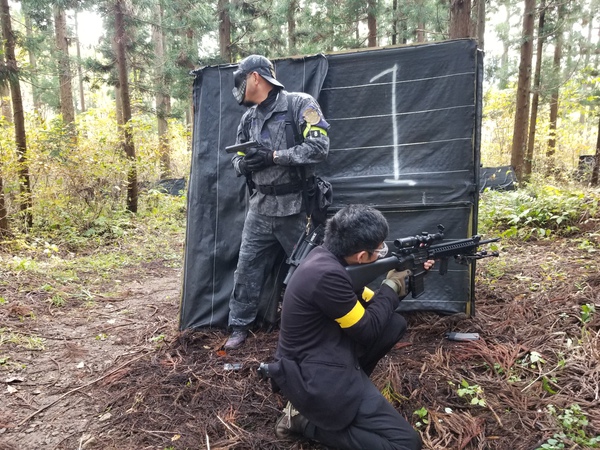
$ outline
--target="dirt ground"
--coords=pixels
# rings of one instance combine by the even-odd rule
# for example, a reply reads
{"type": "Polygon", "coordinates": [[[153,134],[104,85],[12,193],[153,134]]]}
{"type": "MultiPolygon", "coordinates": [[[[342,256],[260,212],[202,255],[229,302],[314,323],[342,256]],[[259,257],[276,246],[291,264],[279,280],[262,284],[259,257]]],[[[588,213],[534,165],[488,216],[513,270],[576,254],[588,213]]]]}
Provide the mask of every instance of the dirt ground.
{"type": "MultiPolygon", "coordinates": [[[[0,270],[0,276],[13,276],[0,285],[10,302],[0,306],[0,369],[2,397],[0,404],[0,450],[114,449],[325,449],[310,441],[278,441],[272,429],[286,401],[254,376],[257,365],[272,358],[277,342],[277,331],[253,333],[246,346],[229,354],[220,351],[227,335],[221,330],[177,331],[181,268],[172,268],[163,261],[154,261],[122,272],[113,294],[62,307],[51,307],[47,301],[39,301],[45,292],[21,289],[25,281],[0,270]],[[242,364],[232,371],[229,364],[242,364]]],[[[420,313],[408,315],[410,331],[377,368],[372,379],[422,435],[425,449],[535,449],[563,430],[560,413],[577,403],[590,423],[578,422],[575,428],[588,437],[600,435],[600,255],[597,233],[585,246],[568,239],[503,245],[501,258],[478,263],[475,318],[420,313]],[[447,331],[478,332],[482,338],[472,342],[452,342],[443,337],[447,331]],[[584,317],[582,305],[595,305],[596,312],[584,317]]],[[[565,449],[593,448],[564,437],[565,449]]]]}

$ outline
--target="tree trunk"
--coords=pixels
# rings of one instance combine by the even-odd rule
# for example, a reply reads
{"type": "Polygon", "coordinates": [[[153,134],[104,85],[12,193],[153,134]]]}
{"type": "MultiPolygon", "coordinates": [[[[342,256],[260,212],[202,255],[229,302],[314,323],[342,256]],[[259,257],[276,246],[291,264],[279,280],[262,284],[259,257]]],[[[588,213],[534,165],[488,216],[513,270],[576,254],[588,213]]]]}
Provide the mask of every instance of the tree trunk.
{"type": "Polygon", "coordinates": [[[219,38],[220,55],[224,62],[232,62],[231,41],[231,29],[230,4],[229,0],[218,0],[217,11],[218,9],[219,31],[219,38]]]}
{"type": "Polygon", "coordinates": [[[123,140],[122,147],[129,161],[130,167],[128,171],[127,200],[127,209],[131,212],[136,213],[138,206],[138,196],[137,179],[136,158],[135,149],[131,127],[131,108],[129,92],[128,75],[126,60],[126,43],[127,37],[124,26],[125,0],[115,0],[115,40],[117,51],[117,63],[121,102],[122,107],[123,133],[123,140]]]}
{"type": "Polygon", "coordinates": [[[1,103],[0,107],[2,116],[7,122],[12,123],[13,119],[12,114],[12,110],[10,100],[10,89],[7,84],[3,84],[0,88],[1,103]]]}
{"type": "MultiPolygon", "coordinates": [[[[510,49],[508,36],[506,36],[502,39],[503,51],[500,61],[499,89],[503,90],[508,88],[509,70],[509,59],[508,54],[510,49]]],[[[507,22],[510,21],[511,16],[510,13],[507,13],[507,22]]]]}
{"type": "Polygon", "coordinates": [[[598,133],[596,147],[595,160],[592,172],[591,180],[590,182],[591,186],[599,186],[599,180],[600,158],[600,118],[599,120],[598,129],[598,133]]]}
{"type": "Polygon", "coordinates": [[[398,34],[398,0],[393,0],[392,3],[392,45],[396,45],[398,40],[397,38],[398,34]]]}
{"type": "Polygon", "coordinates": [[[449,35],[449,39],[468,38],[471,36],[470,29],[471,0],[450,0],[450,12],[449,35]]]}
{"type": "Polygon", "coordinates": [[[80,108],[81,112],[85,112],[86,110],[84,92],[84,84],[82,70],[80,44],[77,15],[77,12],[75,12],[75,22],[76,44],[77,64],[78,78],[80,101],[80,108]]]}
{"type": "Polygon", "coordinates": [[[376,16],[377,12],[377,0],[367,0],[367,13],[368,35],[368,47],[377,47],[377,20],[376,16]]]}
{"type": "Polygon", "coordinates": [[[476,0],[476,10],[475,35],[477,39],[479,49],[484,50],[484,38],[485,34],[486,14],[485,0],[476,0]]]}
{"type": "Polygon", "coordinates": [[[555,75],[554,86],[552,89],[550,104],[549,137],[547,151],[546,155],[548,160],[547,174],[551,173],[554,169],[555,165],[554,161],[554,157],[556,149],[556,134],[558,114],[559,94],[559,90],[561,67],[562,51],[563,37],[562,24],[564,17],[564,7],[560,2],[557,6],[557,20],[558,26],[555,41],[555,47],[553,63],[553,70],[555,75]]]}
{"type": "MultiPolygon", "coordinates": [[[[2,115],[4,119],[7,123],[13,123],[13,117],[11,105],[10,95],[10,88],[8,82],[3,82],[0,86],[0,110],[2,115]]],[[[3,56],[0,56],[0,63],[5,67],[5,62],[3,56]]]]}
{"type": "MultiPolygon", "coordinates": [[[[119,134],[121,131],[125,123],[123,119],[123,114],[122,97],[118,73],[118,67],[117,69],[117,75],[115,85],[114,87],[115,103],[116,120],[118,127],[117,127],[119,134]]],[[[111,43],[112,49],[114,55],[115,61],[119,52],[117,43],[116,36],[114,36],[111,43]]]]}
{"type": "Polygon", "coordinates": [[[68,41],[66,29],[66,15],[65,11],[57,6],[54,6],[54,17],[55,33],[57,49],[57,55],[59,71],[60,97],[60,107],[64,123],[71,124],[74,120],[75,116],[72,89],[72,79],[68,51],[68,41]]]}
{"type": "Polygon", "coordinates": [[[32,202],[30,177],[28,168],[27,151],[24,111],[19,79],[18,76],[18,67],[15,52],[15,41],[12,29],[10,12],[8,0],[0,0],[2,30],[7,70],[10,73],[9,80],[13,110],[14,125],[15,131],[15,141],[19,164],[20,204],[20,209],[24,216],[26,226],[30,228],[33,224],[33,220],[31,212],[32,202]]]}
{"type": "Polygon", "coordinates": [[[295,14],[298,7],[298,0],[290,0],[288,7],[287,14],[288,36],[288,46],[290,55],[296,55],[297,53],[296,23],[295,14]]]}
{"type": "Polygon", "coordinates": [[[5,199],[3,187],[3,181],[0,173],[0,237],[8,235],[9,231],[9,226],[7,212],[5,205],[5,199]]]}
{"type": "Polygon", "coordinates": [[[533,38],[536,0],[525,0],[525,6],[523,18],[523,29],[519,70],[516,104],[516,108],[511,157],[511,165],[513,166],[517,180],[522,181],[524,170],[524,159],[526,148],[526,141],[528,126],[529,100],[531,83],[531,70],[533,51],[533,38]]]}
{"type": "Polygon", "coordinates": [[[168,92],[168,81],[165,72],[165,66],[166,62],[165,53],[165,37],[163,32],[162,23],[163,11],[159,0],[155,6],[155,23],[152,36],[155,49],[155,71],[156,81],[155,94],[158,135],[159,151],[161,164],[160,179],[168,179],[171,175],[170,146],[168,132],[168,118],[171,112],[170,96],[168,92]]]}
{"type": "Polygon", "coordinates": [[[527,144],[527,149],[524,161],[523,178],[524,181],[529,181],[532,172],[532,168],[536,130],[537,118],[541,80],[541,68],[543,56],[543,46],[545,38],[545,32],[544,27],[546,6],[545,5],[545,0],[541,0],[539,21],[538,28],[538,37],[536,55],[536,63],[533,87],[533,94],[531,106],[531,111],[529,133],[527,144]]]}
{"type": "MultiPolygon", "coordinates": [[[[190,47],[188,55],[194,55],[194,57],[188,56],[188,68],[192,71],[195,67],[198,51],[196,41],[194,38],[194,31],[192,28],[188,28],[185,37],[184,42],[186,42],[186,48],[190,47]]],[[[186,124],[191,127],[193,119],[193,93],[191,89],[189,91],[189,106],[186,110],[186,124]]]]}
{"type": "MultiPolygon", "coordinates": [[[[31,88],[33,103],[34,111],[37,117],[41,114],[41,103],[40,96],[38,92],[37,79],[37,59],[34,51],[28,48],[28,55],[30,67],[31,77],[31,88]]],[[[32,22],[30,15],[28,11],[24,11],[25,27],[27,40],[31,41],[33,39],[33,35],[32,22]]]]}
{"type": "MultiPolygon", "coordinates": [[[[13,122],[12,110],[10,100],[10,88],[7,82],[0,83],[1,109],[1,113],[5,123],[12,124],[13,122]]],[[[2,171],[0,170],[0,236],[6,236],[9,232],[8,216],[5,204],[5,199],[3,187],[2,171]]],[[[4,67],[6,67],[6,63],[2,54],[0,57],[0,64],[4,67]]],[[[0,169],[2,168],[2,162],[0,159],[0,169]]]]}

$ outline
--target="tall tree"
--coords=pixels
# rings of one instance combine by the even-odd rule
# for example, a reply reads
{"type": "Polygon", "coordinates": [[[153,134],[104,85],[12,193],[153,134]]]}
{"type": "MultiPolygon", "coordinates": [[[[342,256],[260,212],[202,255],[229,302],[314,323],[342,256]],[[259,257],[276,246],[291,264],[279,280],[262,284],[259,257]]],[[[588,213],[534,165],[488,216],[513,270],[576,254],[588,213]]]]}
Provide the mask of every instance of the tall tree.
{"type": "Polygon", "coordinates": [[[563,41],[563,26],[565,15],[565,7],[562,2],[558,2],[556,6],[557,10],[557,19],[554,54],[553,62],[554,84],[552,88],[550,104],[550,113],[549,136],[546,155],[548,160],[547,173],[549,173],[553,170],[555,165],[554,161],[554,157],[556,149],[556,135],[559,104],[559,91],[562,53],[563,41]]]}
{"type": "Polygon", "coordinates": [[[41,102],[38,90],[37,69],[37,63],[36,52],[32,49],[33,35],[33,26],[30,13],[26,3],[23,3],[23,9],[25,24],[25,28],[28,45],[26,46],[28,54],[30,67],[31,89],[34,111],[38,116],[41,112],[41,102]]]}
{"type": "MultiPolygon", "coordinates": [[[[10,103],[10,89],[7,80],[1,80],[0,85],[0,89],[1,103],[0,112],[2,115],[2,122],[8,124],[12,123],[12,109],[10,103]]],[[[8,235],[9,229],[8,215],[6,207],[4,190],[3,185],[2,170],[2,162],[0,159],[0,236],[8,235]]],[[[2,54],[0,57],[0,63],[3,68],[7,65],[2,54]]]]}
{"type": "MultiPolygon", "coordinates": [[[[425,15],[419,12],[415,15],[417,15],[418,19],[415,30],[416,42],[421,43],[426,42],[426,22],[425,15]]],[[[424,10],[424,0],[415,0],[415,6],[417,10],[422,11],[424,10]]]]}
{"type": "Polygon", "coordinates": [[[600,119],[599,117],[597,139],[595,157],[595,161],[592,172],[591,180],[590,184],[593,186],[599,186],[600,158],[600,119]]]}
{"type": "Polygon", "coordinates": [[[231,27],[230,4],[229,0],[218,0],[217,10],[219,25],[219,41],[220,55],[223,61],[232,62],[231,39],[231,27]]]}
{"type": "Polygon", "coordinates": [[[127,35],[124,18],[125,14],[125,0],[115,0],[114,6],[115,22],[115,44],[117,51],[116,60],[117,64],[122,115],[123,127],[122,126],[123,138],[122,147],[130,165],[128,171],[127,198],[127,209],[131,212],[136,213],[138,208],[138,192],[137,179],[136,156],[131,123],[132,115],[129,91],[128,72],[126,55],[127,35]]]}
{"type": "Polygon", "coordinates": [[[288,42],[289,54],[293,55],[297,54],[297,48],[296,25],[296,11],[298,8],[298,0],[290,0],[288,5],[287,12],[288,37],[288,42]]]}
{"type": "Polygon", "coordinates": [[[70,66],[69,53],[68,49],[69,45],[69,37],[67,36],[66,13],[64,9],[58,5],[54,5],[54,22],[57,51],[58,65],[59,69],[60,107],[64,123],[69,124],[74,122],[75,117],[73,96],[72,87],[72,78],[70,66]]]}
{"type": "Polygon", "coordinates": [[[541,71],[543,55],[543,47],[545,39],[545,31],[544,29],[546,9],[545,0],[541,0],[538,27],[538,34],[536,54],[536,62],[533,86],[533,94],[531,102],[531,109],[529,133],[527,141],[527,149],[524,161],[523,177],[524,181],[528,181],[532,172],[532,166],[534,151],[539,100],[541,85],[541,71]]]}
{"type": "Polygon", "coordinates": [[[476,5],[475,25],[474,29],[475,31],[474,35],[475,35],[480,49],[484,50],[485,46],[484,38],[485,34],[486,14],[486,0],[476,0],[476,5]]]}
{"type": "Polygon", "coordinates": [[[377,47],[377,0],[367,0],[367,14],[368,36],[368,47],[377,47]]]}
{"type": "Polygon", "coordinates": [[[5,203],[5,197],[4,193],[3,184],[2,174],[0,171],[0,236],[6,236],[9,232],[9,225],[7,211],[5,203]]]}
{"type": "Polygon", "coordinates": [[[0,5],[2,28],[2,33],[4,41],[4,50],[6,61],[6,68],[10,87],[13,110],[13,114],[15,134],[15,142],[19,165],[19,179],[21,199],[20,200],[20,209],[24,216],[26,227],[31,227],[33,223],[33,219],[31,211],[32,202],[31,189],[27,153],[27,147],[24,112],[19,77],[19,71],[15,51],[15,39],[12,28],[10,11],[9,7],[8,0],[0,0],[0,5]]]}
{"type": "Polygon", "coordinates": [[[449,38],[452,39],[463,38],[467,38],[471,36],[470,28],[471,22],[471,0],[449,0],[450,4],[449,38]]]}
{"type": "Polygon", "coordinates": [[[75,32],[77,61],[78,83],[79,87],[80,105],[80,110],[85,113],[86,109],[84,91],[84,83],[82,70],[81,49],[81,45],[79,36],[78,15],[76,10],[75,13],[75,32]]]}
{"type": "MultiPolygon", "coordinates": [[[[7,80],[3,80],[0,84],[0,113],[2,116],[5,123],[13,123],[13,117],[11,105],[10,92],[10,88],[7,80]]],[[[0,64],[2,67],[6,67],[6,62],[3,55],[0,55],[0,64]]]]}
{"type": "Polygon", "coordinates": [[[499,60],[500,66],[496,73],[499,89],[503,90],[509,88],[509,82],[514,72],[516,72],[514,65],[510,57],[512,48],[511,31],[513,27],[511,25],[513,17],[519,13],[512,0],[497,0],[495,13],[499,16],[503,12],[506,14],[504,19],[494,27],[496,34],[502,45],[502,53],[499,60]]]}
{"type": "Polygon", "coordinates": [[[531,71],[533,51],[533,39],[535,20],[535,14],[536,0],[524,0],[523,25],[517,94],[511,157],[511,164],[515,171],[515,175],[519,181],[523,181],[524,163],[527,142],[526,142],[528,126],[529,104],[531,81],[531,71]]]}
{"type": "Polygon", "coordinates": [[[157,123],[158,131],[159,151],[161,162],[161,179],[165,179],[171,176],[170,146],[168,132],[168,118],[171,112],[171,100],[168,91],[169,81],[166,75],[165,38],[162,25],[163,17],[163,10],[160,0],[155,3],[153,32],[152,36],[155,50],[155,96],[157,123]]]}

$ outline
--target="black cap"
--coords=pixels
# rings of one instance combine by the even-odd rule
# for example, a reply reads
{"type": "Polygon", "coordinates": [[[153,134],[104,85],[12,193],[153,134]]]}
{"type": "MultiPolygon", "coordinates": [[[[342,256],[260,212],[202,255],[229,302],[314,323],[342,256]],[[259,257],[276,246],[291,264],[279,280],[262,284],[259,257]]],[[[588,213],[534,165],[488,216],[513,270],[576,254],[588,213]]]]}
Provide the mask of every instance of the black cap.
{"type": "Polygon", "coordinates": [[[242,60],[239,65],[238,71],[246,75],[253,72],[256,72],[273,85],[283,88],[283,84],[277,81],[273,64],[270,60],[263,56],[259,55],[250,55],[242,60]]]}

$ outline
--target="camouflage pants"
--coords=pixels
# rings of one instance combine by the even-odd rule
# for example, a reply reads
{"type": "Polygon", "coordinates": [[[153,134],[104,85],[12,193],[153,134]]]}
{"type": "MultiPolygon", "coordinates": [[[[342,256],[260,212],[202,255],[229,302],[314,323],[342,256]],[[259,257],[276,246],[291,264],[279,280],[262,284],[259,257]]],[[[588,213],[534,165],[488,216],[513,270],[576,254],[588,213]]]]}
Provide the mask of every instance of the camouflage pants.
{"type": "Polygon", "coordinates": [[[289,258],[306,225],[306,216],[303,212],[295,215],[283,217],[276,217],[261,215],[250,211],[245,219],[237,268],[234,274],[234,288],[230,298],[229,326],[238,329],[248,329],[255,320],[260,297],[264,282],[272,268],[279,251],[282,247],[289,258]]]}

